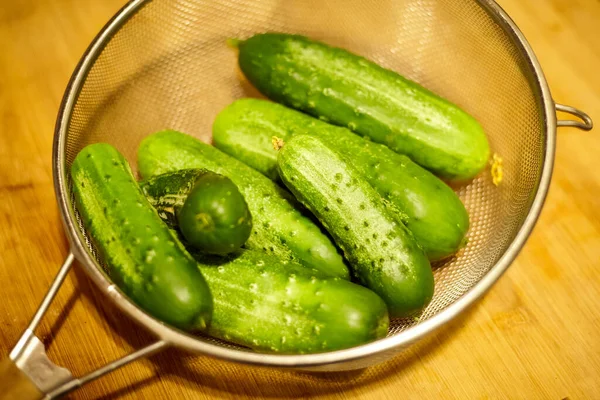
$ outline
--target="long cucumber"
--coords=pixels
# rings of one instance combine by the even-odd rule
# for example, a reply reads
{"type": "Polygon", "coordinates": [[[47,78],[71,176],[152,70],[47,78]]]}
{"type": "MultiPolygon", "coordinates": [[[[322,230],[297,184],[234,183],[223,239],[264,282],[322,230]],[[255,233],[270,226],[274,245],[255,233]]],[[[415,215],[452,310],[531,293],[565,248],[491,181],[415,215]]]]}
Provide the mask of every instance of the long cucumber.
{"type": "MultiPolygon", "coordinates": [[[[341,255],[326,234],[312,221],[298,210],[299,205],[288,192],[258,172],[239,161],[223,153],[219,150],[188,135],[179,132],[167,130],[153,134],[143,140],[138,149],[138,164],[141,175],[146,179],[169,172],[175,172],[185,169],[204,168],[226,176],[232,180],[245,198],[253,218],[253,231],[245,246],[245,248],[263,250],[284,259],[294,259],[309,267],[317,269],[326,275],[349,279],[349,273],[341,255]]],[[[181,190],[170,177],[159,183],[154,182],[158,192],[165,191],[159,197],[164,197],[168,194],[173,198],[180,198],[181,190]]],[[[181,181],[181,187],[186,188],[190,185],[181,181]]]]}
{"type": "Polygon", "coordinates": [[[339,278],[323,278],[319,271],[308,268],[293,261],[282,261],[278,257],[258,251],[242,250],[226,258],[219,258],[196,255],[200,268],[207,281],[214,298],[214,308],[213,319],[208,331],[209,335],[257,350],[269,352],[302,354],[337,350],[367,343],[386,336],[390,324],[385,302],[373,292],[361,286],[339,278]]]}
{"type": "Polygon", "coordinates": [[[432,299],[434,288],[433,274],[426,256],[405,226],[395,217],[396,213],[390,211],[379,195],[362,177],[350,162],[329,147],[320,139],[306,135],[298,135],[291,138],[280,151],[278,157],[278,171],[285,184],[299,200],[309,208],[325,227],[348,259],[353,273],[360,282],[378,294],[386,303],[391,317],[405,317],[414,315],[422,310],[432,299]]]}
{"type": "Polygon", "coordinates": [[[464,180],[472,178],[485,167],[489,156],[489,144],[483,128],[475,118],[456,105],[389,69],[384,68],[365,58],[340,48],[336,48],[303,36],[272,33],[263,33],[239,42],[239,66],[250,82],[263,94],[276,101],[369,137],[376,142],[385,144],[395,151],[406,155],[422,166],[447,179],[464,180]]]}
{"type": "Polygon", "coordinates": [[[191,330],[204,330],[210,322],[212,311],[212,298],[208,285],[197,267],[197,263],[163,221],[144,196],[133,176],[128,163],[116,149],[109,144],[99,143],[86,146],[76,157],[71,167],[71,174],[76,204],[84,225],[101,256],[107,265],[109,274],[114,281],[136,304],[157,318],[182,329],[191,330]]]}
{"type": "Polygon", "coordinates": [[[403,220],[431,261],[440,260],[455,253],[464,243],[469,226],[469,217],[464,205],[452,189],[433,174],[413,162],[406,156],[396,153],[385,146],[362,138],[345,128],[331,125],[279,104],[268,101],[248,98],[235,101],[219,113],[213,125],[213,138],[215,146],[273,179],[278,181],[277,162],[277,153],[273,148],[273,136],[286,141],[296,134],[306,134],[317,137],[330,144],[345,157],[352,159],[352,164],[367,182],[373,186],[381,196],[395,206],[402,214],[403,220]]]}

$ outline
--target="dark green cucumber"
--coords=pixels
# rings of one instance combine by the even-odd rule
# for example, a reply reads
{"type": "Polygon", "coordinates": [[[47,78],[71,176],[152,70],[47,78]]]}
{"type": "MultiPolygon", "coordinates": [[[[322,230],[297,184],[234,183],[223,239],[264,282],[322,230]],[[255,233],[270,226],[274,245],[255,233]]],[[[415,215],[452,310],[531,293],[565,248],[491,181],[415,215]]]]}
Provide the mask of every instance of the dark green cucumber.
{"type": "Polygon", "coordinates": [[[209,324],[212,311],[212,298],[207,284],[197,267],[197,263],[163,221],[144,196],[133,176],[129,165],[122,155],[113,147],[104,143],[88,145],[76,157],[71,168],[72,184],[78,211],[91,238],[108,267],[111,278],[136,304],[157,318],[182,329],[191,330],[203,330],[209,324]]]}
{"type": "MultiPolygon", "coordinates": [[[[306,266],[314,268],[329,276],[336,276],[348,279],[349,273],[341,255],[326,234],[322,232],[318,226],[298,211],[296,202],[289,193],[255,170],[227,155],[215,148],[188,135],[174,131],[162,131],[146,137],[141,143],[138,150],[138,165],[141,175],[146,178],[183,169],[198,168],[205,168],[228,177],[233,181],[245,198],[253,218],[253,231],[245,246],[249,249],[261,249],[282,258],[296,259],[306,266]]],[[[163,197],[174,185],[165,181],[165,191],[163,197]]],[[[170,194],[178,194],[177,188],[170,194]]]]}
{"type": "Polygon", "coordinates": [[[489,144],[481,125],[470,115],[454,104],[396,73],[350,52],[296,35],[268,33],[256,35],[239,43],[239,65],[244,74],[257,89],[269,98],[369,137],[374,141],[388,145],[392,150],[406,155],[422,166],[447,179],[465,180],[473,177],[485,167],[489,156],[489,144]]]}
{"type": "Polygon", "coordinates": [[[319,271],[308,268],[293,261],[282,261],[278,257],[257,251],[242,250],[225,258],[198,256],[199,267],[205,277],[214,296],[214,308],[213,319],[208,332],[212,336],[261,351],[284,353],[311,353],[336,350],[360,345],[387,336],[389,320],[385,303],[373,291],[339,278],[321,278],[319,271]]]}
{"type": "Polygon", "coordinates": [[[298,135],[291,138],[278,153],[278,168],[281,178],[294,195],[313,212],[329,232],[350,262],[351,269],[358,280],[379,295],[386,303],[391,317],[407,317],[420,312],[432,299],[434,288],[433,274],[428,259],[404,224],[388,208],[381,197],[362,177],[356,169],[339,154],[326,145],[321,139],[306,135],[298,135]]]}
{"type": "Polygon", "coordinates": [[[212,172],[205,172],[196,182],[186,199],[177,216],[179,229],[189,245],[209,254],[227,254],[239,249],[249,238],[252,228],[252,218],[246,202],[236,186],[229,178],[212,172]]]}
{"type": "Polygon", "coordinates": [[[277,152],[273,150],[272,137],[278,137],[285,141],[297,134],[306,134],[320,138],[327,143],[334,145],[336,150],[344,156],[353,160],[353,165],[367,182],[377,190],[381,196],[398,208],[404,216],[403,220],[431,261],[440,260],[455,253],[463,245],[469,226],[469,216],[462,202],[452,189],[433,174],[413,162],[407,157],[394,152],[387,147],[357,136],[345,128],[331,125],[279,104],[259,99],[239,99],[219,113],[213,125],[213,138],[215,146],[273,179],[278,181],[277,162],[277,152]]]}

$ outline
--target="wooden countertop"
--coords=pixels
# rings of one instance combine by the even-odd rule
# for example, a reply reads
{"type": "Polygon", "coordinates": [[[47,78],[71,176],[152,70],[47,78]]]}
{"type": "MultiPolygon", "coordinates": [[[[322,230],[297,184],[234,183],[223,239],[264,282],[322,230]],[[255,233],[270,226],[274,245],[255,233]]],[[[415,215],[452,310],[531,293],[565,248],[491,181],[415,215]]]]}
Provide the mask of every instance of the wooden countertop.
{"type": "MultiPolygon", "coordinates": [[[[583,399],[600,398],[600,272],[600,175],[597,170],[600,147],[600,127],[588,134],[572,129],[559,129],[556,165],[550,193],[540,220],[522,253],[504,276],[478,304],[443,330],[384,364],[360,372],[322,375],[270,371],[239,366],[171,350],[127,367],[93,383],[72,395],[72,399],[297,398],[476,398],[583,399]]],[[[60,100],[69,77],[85,48],[104,23],[118,10],[125,0],[22,0],[18,2],[4,1],[0,11],[0,248],[0,354],[5,356],[26,326],[68,250],[54,198],[51,167],[53,129],[60,100]]],[[[593,0],[503,0],[499,2],[516,21],[536,51],[556,100],[585,110],[600,123],[600,2],[593,0]]],[[[150,336],[123,316],[94,288],[79,268],[74,268],[38,332],[48,347],[50,359],[80,375],[150,341],[150,336]]]]}

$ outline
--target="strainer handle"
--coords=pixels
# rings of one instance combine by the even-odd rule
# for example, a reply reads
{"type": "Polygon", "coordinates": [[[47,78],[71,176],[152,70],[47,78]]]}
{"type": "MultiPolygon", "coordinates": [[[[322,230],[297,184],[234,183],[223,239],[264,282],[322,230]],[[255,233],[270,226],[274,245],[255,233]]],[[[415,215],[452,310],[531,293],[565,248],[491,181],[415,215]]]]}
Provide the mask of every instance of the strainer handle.
{"type": "Polygon", "coordinates": [[[159,340],[145,347],[112,362],[80,378],[73,377],[70,371],[56,365],[47,357],[44,346],[34,332],[45,313],[52,302],[70,270],[75,257],[70,253],[57,274],[47,293],[27,328],[7,359],[0,361],[0,400],[26,400],[55,399],[85,384],[140,358],[147,357],[169,346],[165,340],[159,340]]]}
{"type": "Polygon", "coordinates": [[[561,104],[555,102],[555,107],[556,111],[564,112],[570,114],[580,119],[578,120],[557,120],[557,127],[575,127],[587,131],[591,130],[593,127],[593,122],[590,116],[586,113],[574,107],[561,104]]]}
{"type": "Polygon", "coordinates": [[[19,368],[9,357],[0,362],[0,399],[15,399],[34,400],[43,399],[45,395],[41,392],[27,375],[19,369],[19,368]]]}

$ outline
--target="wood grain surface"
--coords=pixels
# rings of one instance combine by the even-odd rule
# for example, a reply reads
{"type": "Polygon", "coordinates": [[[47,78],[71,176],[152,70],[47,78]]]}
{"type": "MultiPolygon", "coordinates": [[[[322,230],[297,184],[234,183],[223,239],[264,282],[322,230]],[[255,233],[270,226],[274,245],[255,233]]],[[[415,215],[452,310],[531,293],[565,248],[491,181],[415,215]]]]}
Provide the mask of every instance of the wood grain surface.
{"type": "MultiPolygon", "coordinates": [[[[358,372],[322,375],[273,371],[240,366],[170,350],[129,366],[95,382],[70,396],[74,399],[343,398],[382,399],[387,398],[600,399],[600,219],[599,128],[587,134],[570,128],[559,130],[556,166],[550,193],[538,225],[519,258],[485,298],[449,326],[385,364],[358,372]]],[[[5,356],[23,331],[68,250],[54,198],[51,167],[53,129],[61,96],[81,54],[105,22],[122,6],[124,0],[3,0],[0,9],[0,355],[5,356]]],[[[600,2],[596,0],[504,0],[500,3],[515,20],[536,51],[556,100],[585,110],[600,123],[600,2]]],[[[151,341],[143,329],[134,325],[97,292],[78,267],[74,269],[38,331],[53,361],[80,375],[151,341]]]]}

